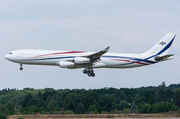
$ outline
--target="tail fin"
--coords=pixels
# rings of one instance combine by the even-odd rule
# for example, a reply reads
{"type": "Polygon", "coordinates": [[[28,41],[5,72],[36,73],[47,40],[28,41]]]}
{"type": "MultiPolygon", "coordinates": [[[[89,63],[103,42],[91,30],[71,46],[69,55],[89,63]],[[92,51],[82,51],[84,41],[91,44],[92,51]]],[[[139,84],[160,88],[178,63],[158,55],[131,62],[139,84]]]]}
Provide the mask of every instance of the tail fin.
{"type": "Polygon", "coordinates": [[[151,49],[144,53],[142,53],[142,56],[146,59],[150,59],[156,56],[162,56],[167,55],[167,54],[172,43],[173,42],[176,35],[175,33],[167,33],[159,42],[154,45],[151,49]]]}

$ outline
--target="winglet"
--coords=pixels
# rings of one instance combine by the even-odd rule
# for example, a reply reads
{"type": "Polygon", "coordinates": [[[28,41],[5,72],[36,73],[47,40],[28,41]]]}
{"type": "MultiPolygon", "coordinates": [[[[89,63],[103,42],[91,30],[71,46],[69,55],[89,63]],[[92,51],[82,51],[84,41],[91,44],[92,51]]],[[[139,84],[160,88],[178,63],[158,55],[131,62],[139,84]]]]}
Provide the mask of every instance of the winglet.
{"type": "Polygon", "coordinates": [[[109,50],[110,46],[106,47],[103,51],[107,52],[109,50]]]}

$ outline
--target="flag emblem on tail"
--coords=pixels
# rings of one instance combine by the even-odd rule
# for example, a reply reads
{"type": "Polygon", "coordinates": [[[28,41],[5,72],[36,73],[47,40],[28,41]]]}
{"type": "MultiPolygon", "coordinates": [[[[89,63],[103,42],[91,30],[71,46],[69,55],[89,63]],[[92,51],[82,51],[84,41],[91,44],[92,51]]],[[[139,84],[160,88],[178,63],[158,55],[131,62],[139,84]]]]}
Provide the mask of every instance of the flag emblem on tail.
{"type": "Polygon", "coordinates": [[[167,44],[165,43],[167,42],[163,42],[163,41],[158,44],[161,44],[162,46],[167,44]]]}

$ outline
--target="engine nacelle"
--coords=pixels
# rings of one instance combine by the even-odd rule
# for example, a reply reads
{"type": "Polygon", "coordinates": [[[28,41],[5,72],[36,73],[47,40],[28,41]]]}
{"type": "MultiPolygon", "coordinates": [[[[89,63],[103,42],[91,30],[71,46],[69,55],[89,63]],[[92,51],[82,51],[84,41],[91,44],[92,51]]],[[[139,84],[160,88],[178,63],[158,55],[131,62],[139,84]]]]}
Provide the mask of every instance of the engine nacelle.
{"type": "Polygon", "coordinates": [[[60,61],[59,64],[60,67],[63,68],[70,68],[75,67],[75,63],[74,62],[66,61],[60,61]]]}
{"type": "Polygon", "coordinates": [[[77,64],[86,64],[90,63],[90,59],[85,57],[75,57],[74,62],[77,64]]]}

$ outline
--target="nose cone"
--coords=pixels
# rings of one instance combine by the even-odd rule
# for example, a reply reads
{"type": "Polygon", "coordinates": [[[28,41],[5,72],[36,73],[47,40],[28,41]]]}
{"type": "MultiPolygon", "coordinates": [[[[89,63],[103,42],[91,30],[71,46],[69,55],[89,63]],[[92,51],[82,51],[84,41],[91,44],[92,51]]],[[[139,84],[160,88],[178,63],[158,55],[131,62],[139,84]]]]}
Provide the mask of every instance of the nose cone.
{"type": "Polygon", "coordinates": [[[7,53],[4,57],[4,58],[9,59],[8,56],[8,55],[7,53]]]}
{"type": "Polygon", "coordinates": [[[10,61],[14,60],[13,59],[12,55],[8,54],[7,54],[3,57],[10,61]]]}

